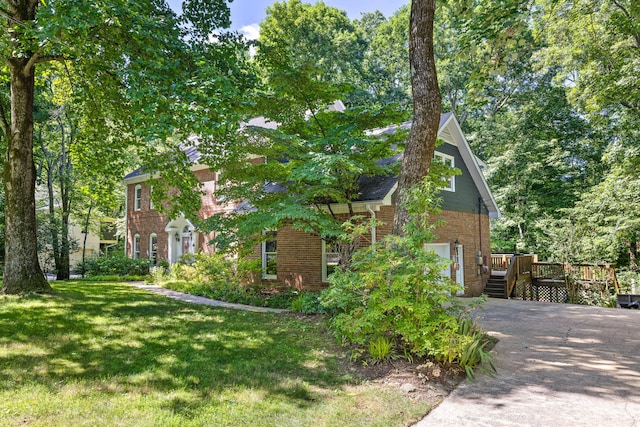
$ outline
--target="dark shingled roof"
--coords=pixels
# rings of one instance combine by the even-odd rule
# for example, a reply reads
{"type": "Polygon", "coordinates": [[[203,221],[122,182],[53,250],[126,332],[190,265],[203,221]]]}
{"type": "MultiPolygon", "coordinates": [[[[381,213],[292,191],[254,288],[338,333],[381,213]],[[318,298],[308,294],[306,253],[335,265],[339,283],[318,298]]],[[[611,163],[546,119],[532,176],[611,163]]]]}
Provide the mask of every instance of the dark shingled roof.
{"type": "MultiPolygon", "coordinates": [[[[398,176],[362,176],[359,181],[359,196],[355,201],[365,202],[366,201],[378,201],[383,199],[396,184],[398,180],[398,176]]],[[[407,130],[411,128],[411,121],[396,125],[392,125],[382,128],[375,129],[370,132],[371,135],[385,135],[394,134],[398,129],[407,130]]],[[[200,158],[200,154],[197,149],[197,138],[193,137],[189,139],[190,145],[184,149],[186,155],[191,162],[196,163],[200,158]]],[[[377,163],[383,165],[387,165],[401,160],[402,154],[397,155],[386,159],[381,159],[377,163]]],[[[251,211],[254,209],[248,202],[244,201],[239,204],[234,211],[239,212],[251,211]]],[[[268,192],[283,191],[283,187],[269,182],[264,189],[268,192]]],[[[136,177],[146,173],[140,168],[125,176],[125,179],[136,177]]],[[[447,121],[452,113],[448,112],[441,115],[439,125],[439,129],[447,121]]]]}
{"type": "MultiPolygon", "coordinates": [[[[187,158],[190,163],[196,164],[199,160],[201,156],[197,148],[198,142],[198,138],[194,136],[188,138],[186,142],[181,147],[187,158]]],[[[124,180],[137,177],[145,174],[149,172],[141,168],[139,168],[124,176],[124,180]]]]}

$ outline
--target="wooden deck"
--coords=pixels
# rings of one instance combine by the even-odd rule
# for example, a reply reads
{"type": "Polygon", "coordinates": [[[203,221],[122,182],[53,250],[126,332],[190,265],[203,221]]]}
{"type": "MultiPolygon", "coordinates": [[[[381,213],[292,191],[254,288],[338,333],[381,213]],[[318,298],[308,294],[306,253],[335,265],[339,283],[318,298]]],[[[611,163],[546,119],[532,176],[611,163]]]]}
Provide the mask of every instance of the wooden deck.
{"type": "Polygon", "coordinates": [[[491,297],[502,298],[514,298],[528,300],[564,303],[591,304],[596,301],[609,299],[612,291],[619,292],[614,266],[609,264],[569,264],[538,262],[537,255],[523,255],[497,254],[492,257],[492,271],[484,293],[491,297]]]}

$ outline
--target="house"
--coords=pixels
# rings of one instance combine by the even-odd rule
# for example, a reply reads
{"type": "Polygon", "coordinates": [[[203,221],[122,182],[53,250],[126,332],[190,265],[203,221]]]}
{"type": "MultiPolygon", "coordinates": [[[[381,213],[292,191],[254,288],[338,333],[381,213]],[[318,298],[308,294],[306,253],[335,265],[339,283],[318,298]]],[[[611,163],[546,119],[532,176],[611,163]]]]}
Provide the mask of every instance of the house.
{"type": "MultiPolygon", "coordinates": [[[[472,152],[454,115],[448,113],[441,116],[439,134],[444,143],[436,149],[435,156],[444,162],[461,170],[461,174],[450,178],[448,187],[441,191],[443,202],[440,217],[445,223],[436,230],[437,239],[427,246],[442,257],[453,261],[442,273],[463,285],[465,295],[480,295],[490,274],[490,218],[499,216],[499,210],[481,171],[480,164],[472,152]]],[[[215,249],[207,243],[213,236],[201,233],[185,218],[171,219],[157,212],[150,202],[149,175],[138,170],[126,176],[127,194],[126,224],[127,232],[125,250],[128,256],[136,258],[144,257],[153,260],[164,259],[172,263],[179,261],[182,256],[200,251],[212,253],[215,249]]],[[[263,271],[262,281],[277,285],[294,286],[316,291],[327,286],[327,278],[336,264],[337,253],[317,235],[284,227],[269,234],[269,238],[256,249],[257,256],[262,259],[263,271]]],[[[363,177],[360,182],[360,197],[351,204],[356,214],[377,218],[386,224],[372,228],[368,241],[373,243],[390,233],[394,214],[394,197],[397,187],[397,177],[363,177]]],[[[198,163],[199,154],[192,148],[186,151],[193,164],[192,170],[202,183],[203,197],[199,218],[205,218],[220,212],[230,212],[237,206],[216,200],[217,173],[198,163]]],[[[398,125],[371,131],[382,136],[397,131],[398,125]]],[[[331,207],[334,214],[347,213],[347,206],[335,204],[331,207]]],[[[408,122],[399,127],[411,126],[408,122]]]]}

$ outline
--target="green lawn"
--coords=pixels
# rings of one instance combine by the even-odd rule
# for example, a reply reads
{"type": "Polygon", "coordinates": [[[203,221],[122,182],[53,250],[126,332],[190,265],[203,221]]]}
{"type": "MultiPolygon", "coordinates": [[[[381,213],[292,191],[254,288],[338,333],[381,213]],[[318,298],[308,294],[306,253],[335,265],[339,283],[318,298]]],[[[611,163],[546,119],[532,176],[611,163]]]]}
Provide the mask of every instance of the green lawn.
{"type": "Polygon", "coordinates": [[[262,314],[191,305],[139,290],[125,284],[70,282],[54,284],[54,294],[24,297],[0,296],[0,425],[72,426],[202,426],[306,426],[407,425],[428,411],[426,404],[409,399],[398,392],[385,391],[370,383],[361,384],[349,374],[332,339],[318,320],[298,319],[291,315],[262,314]]]}

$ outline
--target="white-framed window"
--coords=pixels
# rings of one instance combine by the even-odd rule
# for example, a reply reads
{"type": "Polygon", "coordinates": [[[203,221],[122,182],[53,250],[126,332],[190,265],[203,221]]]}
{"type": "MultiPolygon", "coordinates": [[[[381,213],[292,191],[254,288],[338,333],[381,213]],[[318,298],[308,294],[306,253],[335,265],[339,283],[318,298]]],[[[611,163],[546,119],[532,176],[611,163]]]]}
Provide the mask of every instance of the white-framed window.
{"type": "Polygon", "coordinates": [[[262,243],[262,264],[263,278],[270,279],[277,279],[277,232],[273,231],[268,231],[264,233],[267,238],[262,243]]]}
{"type": "MultiPolygon", "coordinates": [[[[434,154],[434,160],[438,161],[452,168],[456,167],[455,166],[454,157],[446,154],[435,151],[434,154]]],[[[454,175],[444,178],[448,184],[443,189],[443,190],[455,192],[455,177],[454,175]]]]}
{"type": "Polygon", "coordinates": [[[154,205],[152,197],[153,190],[153,186],[151,186],[149,192],[149,209],[152,210],[154,209],[154,205]]]}
{"type": "Polygon", "coordinates": [[[139,184],[135,186],[134,193],[134,209],[135,211],[139,211],[141,210],[142,192],[142,186],[139,184]]]}
{"type": "Polygon", "coordinates": [[[335,271],[339,263],[340,259],[340,248],[337,242],[331,240],[327,241],[323,240],[322,243],[322,278],[323,282],[328,281],[328,277],[335,271]]]}
{"type": "Polygon", "coordinates": [[[156,266],[157,263],[158,245],[157,233],[153,233],[150,235],[149,250],[149,257],[151,266],[156,266]]]}
{"type": "Polygon", "coordinates": [[[133,259],[138,259],[140,256],[140,237],[139,233],[134,235],[133,244],[133,259]]]}

